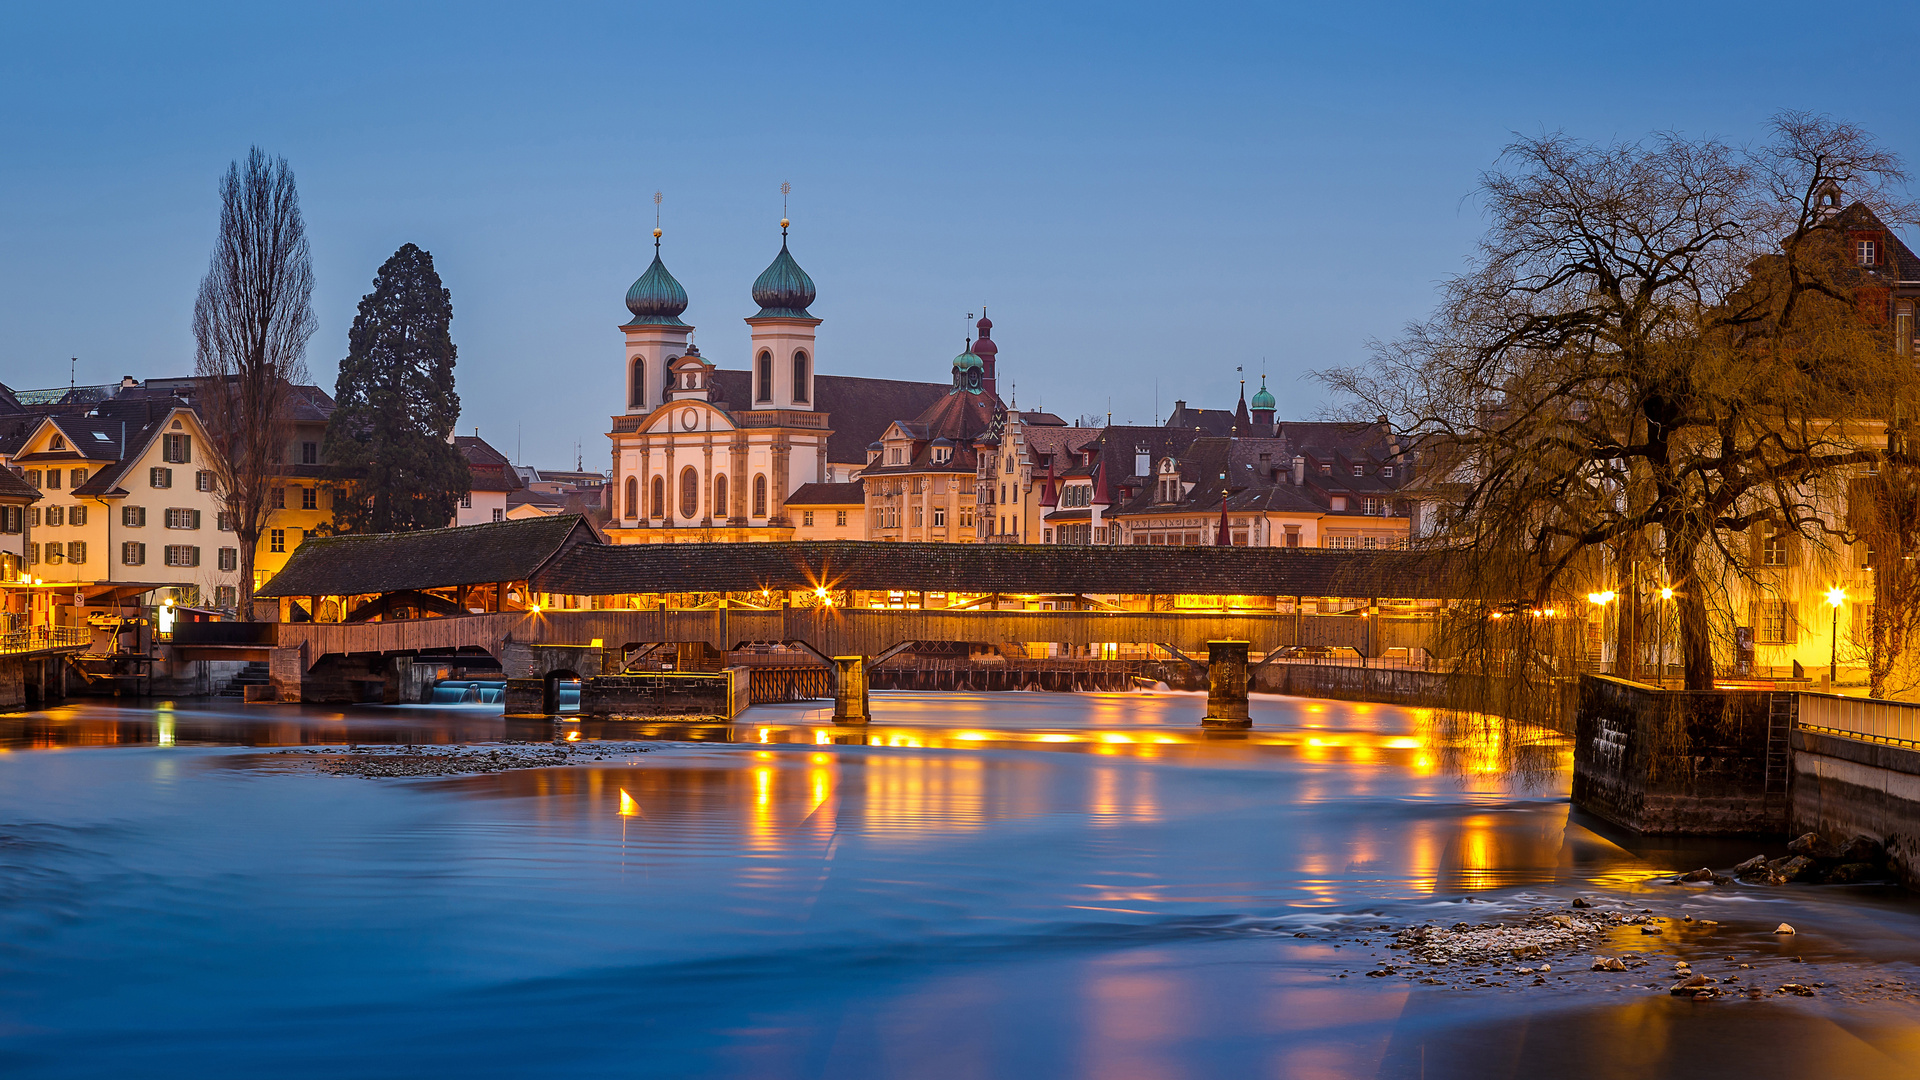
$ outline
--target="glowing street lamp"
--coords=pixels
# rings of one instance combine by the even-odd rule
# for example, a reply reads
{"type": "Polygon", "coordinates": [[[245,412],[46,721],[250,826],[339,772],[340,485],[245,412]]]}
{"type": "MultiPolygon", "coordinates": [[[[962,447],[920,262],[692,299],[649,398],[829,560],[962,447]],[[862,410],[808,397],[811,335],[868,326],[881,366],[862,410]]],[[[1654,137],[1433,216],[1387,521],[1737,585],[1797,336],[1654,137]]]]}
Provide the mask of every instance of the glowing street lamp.
{"type": "Polygon", "coordinates": [[[1837,622],[1839,609],[1846,601],[1846,591],[1842,588],[1837,586],[1827,591],[1825,598],[1832,609],[1830,665],[1829,682],[1829,690],[1837,693],[1837,622]]]}

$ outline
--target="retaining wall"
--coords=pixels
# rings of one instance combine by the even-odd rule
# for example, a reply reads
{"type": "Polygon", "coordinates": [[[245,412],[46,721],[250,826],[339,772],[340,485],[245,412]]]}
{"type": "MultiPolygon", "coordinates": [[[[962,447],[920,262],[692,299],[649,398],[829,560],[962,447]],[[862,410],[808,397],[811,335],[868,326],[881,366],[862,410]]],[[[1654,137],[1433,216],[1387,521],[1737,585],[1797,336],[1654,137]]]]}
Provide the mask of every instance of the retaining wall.
{"type": "Polygon", "coordinates": [[[1576,806],[1636,832],[1655,834],[1718,835],[1783,832],[1787,826],[1784,731],[1778,748],[1780,777],[1776,793],[1767,791],[1771,691],[1669,691],[1604,676],[1585,676],[1579,681],[1572,800],[1576,806]]]}
{"type": "Polygon", "coordinates": [[[1890,862],[1909,889],[1920,889],[1920,750],[1804,730],[1793,732],[1793,774],[1790,830],[1795,836],[1809,831],[1839,842],[1862,835],[1877,839],[1885,846],[1890,862]]]}

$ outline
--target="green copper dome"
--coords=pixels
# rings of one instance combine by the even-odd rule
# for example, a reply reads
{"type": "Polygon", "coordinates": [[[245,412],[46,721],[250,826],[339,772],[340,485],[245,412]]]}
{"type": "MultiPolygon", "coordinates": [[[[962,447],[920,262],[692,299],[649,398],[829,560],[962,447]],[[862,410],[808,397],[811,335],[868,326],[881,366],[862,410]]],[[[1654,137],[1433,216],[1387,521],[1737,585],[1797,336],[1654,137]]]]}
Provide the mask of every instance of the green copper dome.
{"type": "Polygon", "coordinates": [[[649,268],[630,288],[626,297],[626,305],[634,317],[628,325],[659,325],[680,327],[687,325],[678,317],[688,307],[688,297],[683,287],[666,269],[659,254],[659,243],[656,237],[656,254],[649,268]]]}
{"type": "Polygon", "coordinates": [[[1263,375],[1261,386],[1249,403],[1252,410],[1274,410],[1276,406],[1276,401],[1272,394],[1266,389],[1263,375]]]}
{"type": "Polygon", "coordinates": [[[813,318],[807,309],[816,297],[815,284],[791,256],[787,248],[785,224],[783,220],[782,247],[775,259],[754,283],[752,294],[754,301],[761,306],[756,318],[776,317],[813,318]]]}
{"type": "Polygon", "coordinates": [[[983,367],[983,359],[970,350],[958,355],[954,360],[952,365],[955,369],[976,368],[983,367]]]}

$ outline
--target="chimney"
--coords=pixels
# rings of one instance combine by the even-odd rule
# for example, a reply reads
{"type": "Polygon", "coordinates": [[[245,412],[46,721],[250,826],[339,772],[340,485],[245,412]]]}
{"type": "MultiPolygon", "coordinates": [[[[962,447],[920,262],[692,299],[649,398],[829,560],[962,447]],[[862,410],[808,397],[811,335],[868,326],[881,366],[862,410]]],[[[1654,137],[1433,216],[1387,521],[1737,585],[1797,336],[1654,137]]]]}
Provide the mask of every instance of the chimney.
{"type": "Polygon", "coordinates": [[[1297,487],[1304,485],[1305,468],[1306,464],[1304,455],[1296,455],[1293,460],[1293,484],[1297,487]]]}
{"type": "Polygon", "coordinates": [[[1149,475],[1151,471],[1151,457],[1150,450],[1144,446],[1136,446],[1135,457],[1134,475],[1143,477],[1149,475]]]}

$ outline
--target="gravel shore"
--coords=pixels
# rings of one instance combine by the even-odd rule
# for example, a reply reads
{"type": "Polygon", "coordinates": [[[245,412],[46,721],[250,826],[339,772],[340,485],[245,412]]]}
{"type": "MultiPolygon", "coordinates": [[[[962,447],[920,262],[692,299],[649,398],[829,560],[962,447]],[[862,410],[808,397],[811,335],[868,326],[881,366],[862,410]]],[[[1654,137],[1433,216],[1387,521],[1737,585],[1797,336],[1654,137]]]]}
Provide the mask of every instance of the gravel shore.
{"type": "Polygon", "coordinates": [[[458,744],[422,746],[379,745],[375,746],[311,747],[281,750],[274,753],[304,758],[303,765],[330,775],[375,778],[398,777],[432,777],[503,772],[512,770],[546,768],[617,758],[651,752],[653,743],[561,742],[545,743],[458,744]]]}

